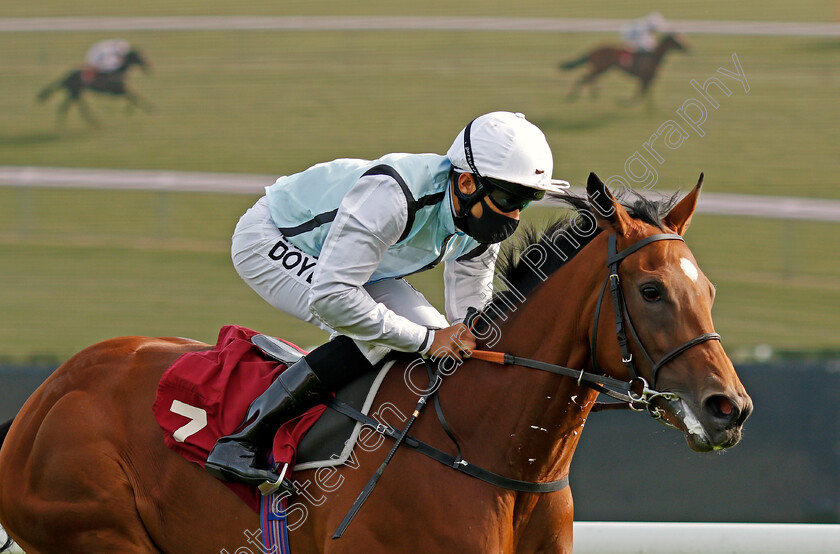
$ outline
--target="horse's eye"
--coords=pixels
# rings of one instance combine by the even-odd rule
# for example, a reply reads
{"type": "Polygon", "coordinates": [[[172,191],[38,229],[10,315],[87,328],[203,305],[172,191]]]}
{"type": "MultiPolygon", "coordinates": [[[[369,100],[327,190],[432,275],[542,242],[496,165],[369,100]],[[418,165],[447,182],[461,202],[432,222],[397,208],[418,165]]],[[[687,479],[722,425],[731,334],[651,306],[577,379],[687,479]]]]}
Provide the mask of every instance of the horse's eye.
{"type": "Polygon", "coordinates": [[[660,300],[661,296],[658,287],[651,285],[645,285],[641,287],[641,292],[644,299],[649,302],[655,302],[660,300]]]}

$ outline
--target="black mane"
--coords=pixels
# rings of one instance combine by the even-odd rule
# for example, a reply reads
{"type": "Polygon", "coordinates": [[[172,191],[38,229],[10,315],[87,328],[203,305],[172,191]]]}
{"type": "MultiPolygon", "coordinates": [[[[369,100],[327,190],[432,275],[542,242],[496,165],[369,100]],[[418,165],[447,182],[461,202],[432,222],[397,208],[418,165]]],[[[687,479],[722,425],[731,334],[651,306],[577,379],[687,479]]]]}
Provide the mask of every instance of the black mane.
{"type": "MultiPolygon", "coordinates": [[[[568,205],[570,209],[542,230],[530,225],[517,234],[514,240],[503,247],[496,266],[496,275],[507,289],[494,292],[492,299],[483,309],[491,315],[507,312],[509,308],[519,302],[544,281],[544,277],[553,273],[571,259],[600,233],[600,229],[584,234],[590,224],[581,221],[594,221],[594,213],[586,197],[570,194],[554,197],[568,205]],[[527,259],[531,245],[540,245],[540,255],[547,255],[547,259],[541,261],[539,268],[543,275],[539,275],[533,267],[535,259],[530,266],[523,259],[523,253],[527,259]],[[578,219],[586,216],[586,220],[578,219]]],[[[662,219],[678,201],[678,193],[657,199],[647,199],[634,191],[617,197],[620,203],[632,217],[663,230],[662,219]]]]}

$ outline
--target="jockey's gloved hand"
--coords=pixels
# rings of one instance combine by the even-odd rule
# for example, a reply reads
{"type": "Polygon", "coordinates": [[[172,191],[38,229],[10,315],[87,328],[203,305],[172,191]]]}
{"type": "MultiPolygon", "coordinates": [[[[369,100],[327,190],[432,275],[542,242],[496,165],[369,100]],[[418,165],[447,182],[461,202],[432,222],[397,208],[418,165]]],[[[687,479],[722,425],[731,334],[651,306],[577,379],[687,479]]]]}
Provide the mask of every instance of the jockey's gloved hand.
{"type": "Polygon", "coordinates": [[[433,358],[439,358],[448,357],[458,360],[471,355],[472,350],[476,348],[476,339],[464,323],[457,323],[457,324],[441,329],[431,331],[432,335],[431,343],[425,354],[433,358]]]}

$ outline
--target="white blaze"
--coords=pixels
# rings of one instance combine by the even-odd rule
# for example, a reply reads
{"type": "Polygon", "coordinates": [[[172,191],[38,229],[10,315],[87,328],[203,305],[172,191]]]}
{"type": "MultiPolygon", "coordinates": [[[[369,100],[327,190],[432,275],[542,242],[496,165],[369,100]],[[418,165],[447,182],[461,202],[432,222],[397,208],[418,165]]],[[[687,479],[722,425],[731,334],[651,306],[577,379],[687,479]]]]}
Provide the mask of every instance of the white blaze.
{"type": "Polygon", "coordinates": [[[696,267],[691,261],[684,257],[680,258],[680,265],[685,274],[693,281],[697,281],[699,274],[698,270],[696,267]]]}

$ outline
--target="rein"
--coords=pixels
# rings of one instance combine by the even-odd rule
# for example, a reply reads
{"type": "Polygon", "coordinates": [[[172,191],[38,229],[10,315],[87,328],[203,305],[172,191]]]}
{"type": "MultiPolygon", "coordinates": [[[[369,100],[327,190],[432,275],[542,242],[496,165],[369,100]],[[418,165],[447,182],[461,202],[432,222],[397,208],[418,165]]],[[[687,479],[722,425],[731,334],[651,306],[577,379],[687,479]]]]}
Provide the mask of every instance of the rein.
{"type": "Polygon", "coordinates": [[[513,365],[540,370],[575,379],[578,385],[583,385],[598,391],[623,403],[632,404],[643,402],[644,394],[637,396],[633,389],[632,383],[597,374],[536,360],[493,351],[473,350],[470,358],[481,360],[502,365],[513,365]]]}
{"type": "MultiPolygon", "coordinates": [[[[539,483],[517,480],[497,474],[466,461],[459,455],[455,456],[434,447],[409,435],[405,435],[402,440],[402,444],[411,448],[428,457],[462,473],[502,488],[519,492],[538,493],[555,492],[568,487],[569,481],[568,476],[556,481],[539,483]]],[[[403,432],[387,424],[381,423],[377,420],[360,412],[347,404],[331,398],[327,403],[329,407],[363,424],[368,426],[376,432],[393,439],[403,436],[403,432]]]]}

